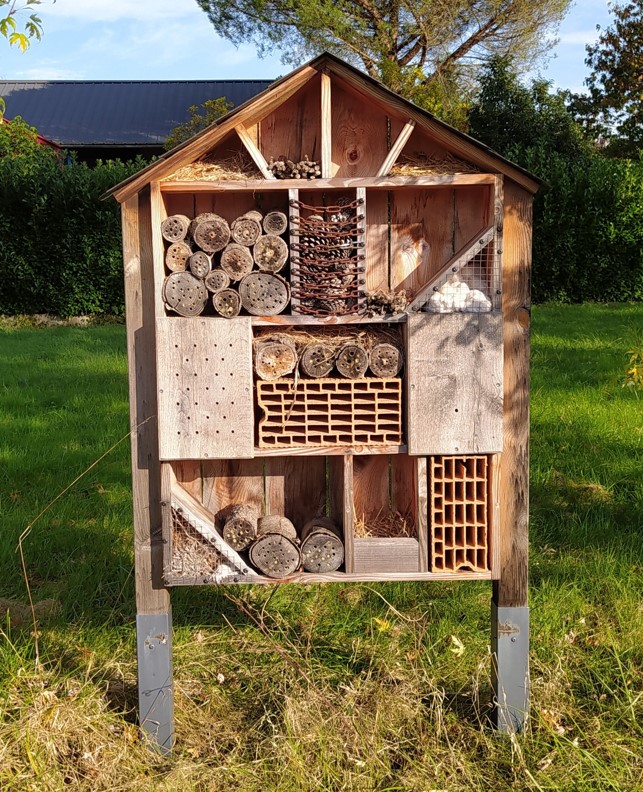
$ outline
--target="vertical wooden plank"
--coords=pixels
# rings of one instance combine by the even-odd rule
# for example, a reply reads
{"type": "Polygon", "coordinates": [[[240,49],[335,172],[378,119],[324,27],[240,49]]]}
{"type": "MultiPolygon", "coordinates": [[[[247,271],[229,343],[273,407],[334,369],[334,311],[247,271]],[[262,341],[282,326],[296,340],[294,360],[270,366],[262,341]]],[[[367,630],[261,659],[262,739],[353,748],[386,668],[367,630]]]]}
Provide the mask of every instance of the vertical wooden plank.
{"type": "Polygon", "coordinates": [[[343,527],[345,560],[344,567],[347,573],[352,573],[354,569],[354,515],[353,492],[353,456],[348,454],[329,457],[329,485],[330,517],[343,527]]]}
{"type": "Polygon", "coordinates": [[[455,206],[453,230],[453,250],[457,251],[472,237],[486,228],[491,222],[490,210],[493,199],[493,192],[489,186],[485,185],[458,187],[455,191],[455,206]]]}
{"type": "Polygon", "coordinates": [[[319,73],[298,91],[260,122],[261,151],[267,160],[271,158],[278,159],[281,155],[297,162],[306,155],[312,160],[319,161],[321,152],[321,79],[319,73]]]}
{"type": "Polygon", "coordinates": [[[173,540],[171,506],[171,499],[172,483],[174,479],[174,475],[171,463],[167,462],[162,462],[160,466],[161,472],[161,499],[162,521],[162,536],[164,544],[163,563],[163,572],[164,576],[170,576],[172,572],[171,567],[171,561],[173,553],[173,540]]]}
{"type": "Polygon", "coordinates": [[[389,287],[389,193],[383,190],[370,190],[367,195],[368,203],[366,218],[366,292],[371,292],[382,289],[386,291],[389,287]]]}
{"type": "Polygon", "coordinates": [[[378,170],[376,175],[380,177],[387,175],[402,151],[415,127],[415,120],[409,119],[394,141],[384,161],[378,170]]]}
{"type": "Polygon", "coordinates": [[[499,560],[499,578],[494,584],[494,602],[499,607],[525,607],[527,603],[528,565],[529,451],[529,400],[530,298],[532,217],[532,196],[511,181],[505,184],[502,300],[504,323],[504,440],[501,458],[499,560]]]}
{"type": "Polygon", "coordinates": [[[389,456],[383,454],[370,456],[357,455],[353,457],[353,492],[355,516],[356,521],[362,521],[368,526],[369,522],[389,515],[390,509],[390,501],[389,456]]]}
{"type": "Polygon", "coordinates": [[[165,250],[160,228],[162,222],[167,216],[163,202],[163,198],[160,191],[160,185],[158,181],[150,184],[152,247],[154,294],[154,316],[159,317],[166,315],[162,297],[162,286],[165,275],[164,259],[165,255],[165,250]]]}
{"type": "Polygon", "coordinates": [[[428,525],[428,478],[427,461],[426,457],[419,457],[415,458],[416,464],[415,468],[417,495],[416,517],[417,535],[419,546],[419,571],[424,572],[428,571],[428,536],[429,532],[428,525]]]}
{"type": "Polygon", "coordinates": [[[238,124],[235,128],[241,142],[257,167],[265,179],[272,180],[276,178],[270,169],[263,155],[248,132],[243,124],[238,124]]]}
{"type": "Polygon", "coordinates": [[[416,462],[415,458],[402,454],[390,456],[391,474],[391,504],[392,510],[409,517],[415,522],[417,494],[416,477],[416,462]]]}
{"type": "Polygon", "coordinates": [[[491,297],[494,309],[495,310],[501,309],[502,303],[502,259],[504,216],[504,177],[501,175],[496,175],[494,181],[494,189],[492,197],[494,205],[493,209],[495,228],[495,235],[493,245],[493,268],[491,282],[492,292],[491,297]]]}
{"type": "Polygon", "coordinates": [[[327,71],[321,73],[321,172],[322,178],[330,178],[332,173],[332,133],[331,90],[331,78],[327,71]]]}
{"type": "Polygon", "coordinates": [[[263,461],[259,459],[244,460],[232,459],[205,460],[202,464],[203,484],[203,505],[214,514],[232,504],[246,504],[254,506],[260,514],[264,514],[264,492],[263,461]]]}
{"type": "Polygon", "coordinates": [[[266,506],[268,514],[280,514],[290,519],[299,531],[309,519],[325,514],[326,505],[326,462],[324,456],[313,456],[311,457],[282,457],[266,459],[266,506]]]}
{"type": "Polygon", "coordinates": [[[201,464],[199,460],[184,460],[178,461],[173,464],[174,473],[177,481],[181,486],[198,500],[202,501],[202,489],[201,464]]]}
{"type": "Polygon", "coordinates": [[[499,537],[500,515],[500,484],[501,454],[491,455],[489,465],[490,469],[489,474],[488,509],[488,540],[490,549],[489,562],[492,578],[496,579],[499,577],[500,559],[500,544],[499,537]]]}
{"type": "Polygon", "coordinates": [[[383,109],[356,92],[348,88],[346,84],[334,78],[333,83],[332,146],[332,176],[345,177],[374,176],[387,155],[388,115],[383,109]]]}
{"type": "Polygon", "coordinates": [[[125,278],[126,329],[127,335],[131,440],[132,488],[134,527],[135,579],[137,612],[147,614],[168,614],[170,606],[169,593],[162,583],[163,547],[160,481],[157,434],[156,348],[154,315],[155,305],[150,191],[146,189],[129,199],[122,206],[123,246],[125,278]]]}

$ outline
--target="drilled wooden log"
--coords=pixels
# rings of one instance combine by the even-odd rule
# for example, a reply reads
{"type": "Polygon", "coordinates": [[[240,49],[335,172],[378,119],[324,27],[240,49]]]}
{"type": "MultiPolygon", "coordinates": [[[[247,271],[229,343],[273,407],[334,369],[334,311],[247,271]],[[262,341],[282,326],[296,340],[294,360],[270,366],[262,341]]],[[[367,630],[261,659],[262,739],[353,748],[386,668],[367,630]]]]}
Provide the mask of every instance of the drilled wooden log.
{"type": "Polygon", "coordinates": [[[255,340],[254,346],[255,360],[255,371],[258,377],[263,380],[274,380],[287,375],[295,369],[297,362],[297,354],[294,343],[285,335],[275,335],[255,340]]]}
{"type": "Polygon", "coordinates": [[[221,267],[229,276],[231,280],[238,281],[253,270],[253,257],[248,247],[237,243],[229,243],[221,253],[221,267]]]}
{"type": "Polygon", "coordinates": [[[323,573],[336,571],[342,564],[344,560],[344,546],[341,533],[333,521],[325,517],[317,517],[305,524],[301,533],[301,553],[303,566],[306,571],[323,573]]]}
{"type": "Polygon", "coordinates": [[[241,301],[238,293],[232,289],[227,288],[214,293],[212,299],[213,305],[218,314],[225,318],[232,318],[239,315],[241,307],[241,301]]]}
{"type": "Polygon", "coordinates": [[[188,264],[189,268],[194,276],[204,280],[211,269],[211,259],[204,251],[197,251],[189,257],[188,264]]]}
{"type": "Polygon", "coordinates": [[[284,266],[288,258],[288,245],[280,236],[264,235],[257,240],[254,247],[253,254],[254,260],[260,270],[276,273],[280,271],[284,266]]]}
{"type": "Polygon", "coordinates": [[[205,276],[204,283],[209,292],[216,293],[227,288],[230,284],[230,277],[222,269],[214,268],[205,276]]]}
{"type": "Polygon", "coordinates": [[[175,242],[183,240],[187,235],[190,225],[190,221],[188,217],[180,214],[169,216],[169,217],[162,221],[161,228],[161,232],[164,239],[170,242],[175,242]]]}
{"type": "Polygon", "coordinates": [[[198,225],[203,222],[210,221],[222,220],[223,218],[219,215],[211,212],[207,212],[198,214],[190,223],[189,229],[189,233],[192,238],[194,238],[195,231],[198,225]]]}
{"type": "Polygon", "coordinates": [[[195,243],[204,251],[211,254],[222,250],[228,243],[230,239],[230,228],[227,222],[222,218],[219,218],[200,222],[195,228],[193,236],[195,243]]]}
{"type": "Polygon", "coordinates": [[[239,292],[243,306],[251,315],[265,316],[280,314],[286,307],[290,299],[290,290],[286,281],[277,274],[258,272],[253,272],[244,277],[239,284],[239,292]]]}
{"type": "Polygon", "coordinates": [[[188,272],[176,272],[171,274],[165,279],[162,289],[162,297],[167,307],[182,316],[189,317],[201,314],[208,302],[208,293],[203,282],[188,272]]]}
{"type": "Polygon", "coordinates": [[[375,376],[385,378],[391,378],[397,376],[402,366],[403,360],[402,352],[394,345],[387,343],[380,343],[373,346],[370,352],[369,361],[370,369],[375,376]]]}
{"type": "Polygon", "coordinates": [[[283,535],[274,533],[267,533],[258,537],[250,547],[249,558],[252,565],[258,570],[267,576],[273,578],[284,578],[298,570],[301,564],[301,556],[299,548],[292,540],[283,535]]]}
{"type": "Polygon", "coordinates": [[[285,232],[287,228],[288,222],[286,214],[278,211],[274,211],[266,214],[266,215],[263,219],[263,228],[266,234],[279,236],[285,232]]]}
{"type": "Polygon", "coordinates": [[[349,343],[342,346],[338,352],[335,363],[337,370],[342,376],[353,379],[357,379],[363,377],[367,370],[369,361],[368,354],[362,345],[355,343],[349,343]]]}
{"type": "Polygon", "coordinates": [[[258,519],[257,532],[258,537],[264,534],[279,534],[293,541],[298,541],[296,529],[291,521],[286,517],[279,515],[268,515],[258,519]]]}
{"type": "Polygon", "coordinates": [[[232,222],[231,227],[231,235],[235,242],[249,247],[255,244],[261,233],[261,221],[257,221],[253,216],[243,215],[232,222]]]}
{"type": "Polygon", "coordinates": [[[189,259],[192,254],[192,250],[188,243],[184,241],[178,241],[170,245],[167,250],[165,256],[165,263],[168,269],[172,272],[186,271],[189,259]]]}
{"type": "Polygon", "coordinates": [[[319,343],[307,345],[301,357],[300,363],[300,367],[303,373],[311,377],[316,378],[324,377],[328,375],[332,369],[335,363],[335,350],[330,346],[319,343]]]}
{"type": "Polygon", "coordinates": [[[257,524],[259,517],[257,510],[253,506],[246,504],[238,504],[230,507],[227,512],[223,529],[223,537],[227,544],[235,550],[240,551],[246,549],[256,537],[257,533],[257,524]]]}

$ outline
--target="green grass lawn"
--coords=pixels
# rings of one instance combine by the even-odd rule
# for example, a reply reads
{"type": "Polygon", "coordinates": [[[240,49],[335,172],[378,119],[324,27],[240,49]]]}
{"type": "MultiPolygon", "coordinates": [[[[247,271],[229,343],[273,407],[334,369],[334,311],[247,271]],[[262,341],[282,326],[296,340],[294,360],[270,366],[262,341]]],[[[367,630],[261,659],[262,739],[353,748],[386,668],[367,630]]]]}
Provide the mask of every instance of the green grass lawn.
{"type": "Polygon", "coordinates": [[[135,727],[136,682],[129,458],[129,442],[122,442],[37,520],[24,544],[28,578],[40,620],[34,637],[17,547],[19,536],[46,505],[129,430],[124,326],[0,329],[0,607],[0,789],[15,790],[316,790],[634,790],[643,788],[643,393],[620,387],[630,341],[643,322],[643,305],[633,306],[544,306],[533,309],[531,504],[532,712],[528,731],[512,739],[489,729],[489,583],[458,583],[257,587],[183,590],[174,593],[177,748],[171,758],[151,754],[135,727]],[[36,636],[42,662],[36,666],[36,636]]]}

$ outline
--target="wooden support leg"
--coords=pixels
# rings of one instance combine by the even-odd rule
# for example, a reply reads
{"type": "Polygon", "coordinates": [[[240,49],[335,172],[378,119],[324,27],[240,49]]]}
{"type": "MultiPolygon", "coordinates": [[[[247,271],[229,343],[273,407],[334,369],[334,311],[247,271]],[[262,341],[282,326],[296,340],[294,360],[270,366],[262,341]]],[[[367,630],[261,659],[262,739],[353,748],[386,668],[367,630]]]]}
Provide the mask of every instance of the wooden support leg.
{"type": "Polygon", "coordinates": [[[161,753],[167,754],[171,751],[174,743],[174,716],[172,662],[172,637],[171,610],[163,614],[138,614],[136,622],[137,636],[139,722],[141,727],[161,753]]]}
{"type": "Polygon", "coordinates": [[[492,656],[492,684],[495,696],[494,723],[499,730],[506,733],[519,732],[524,727],[529,707],[529,670],[528,663],[529,641],[529,607],[500,607],[492,602],[491,612],[492,656]]]}

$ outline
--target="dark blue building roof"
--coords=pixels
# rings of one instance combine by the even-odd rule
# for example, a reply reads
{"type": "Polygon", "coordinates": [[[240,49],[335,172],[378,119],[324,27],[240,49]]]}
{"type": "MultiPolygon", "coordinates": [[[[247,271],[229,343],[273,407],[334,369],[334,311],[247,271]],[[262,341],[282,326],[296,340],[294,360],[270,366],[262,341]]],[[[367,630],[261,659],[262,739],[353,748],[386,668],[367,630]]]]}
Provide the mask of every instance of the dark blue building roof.
{"type": "Polygon", "coordinates": [[[169,81],[34,81],[0,80],[0,94],[6,101],[6,116],[9,120],[18,115],[37,129],[41,135],[65,147],[107,146],[160,147],[171,130],[189,118],[188,107],[223,96],[236,107],[261,92],[271,84],[271,80],[169,81]]]}

